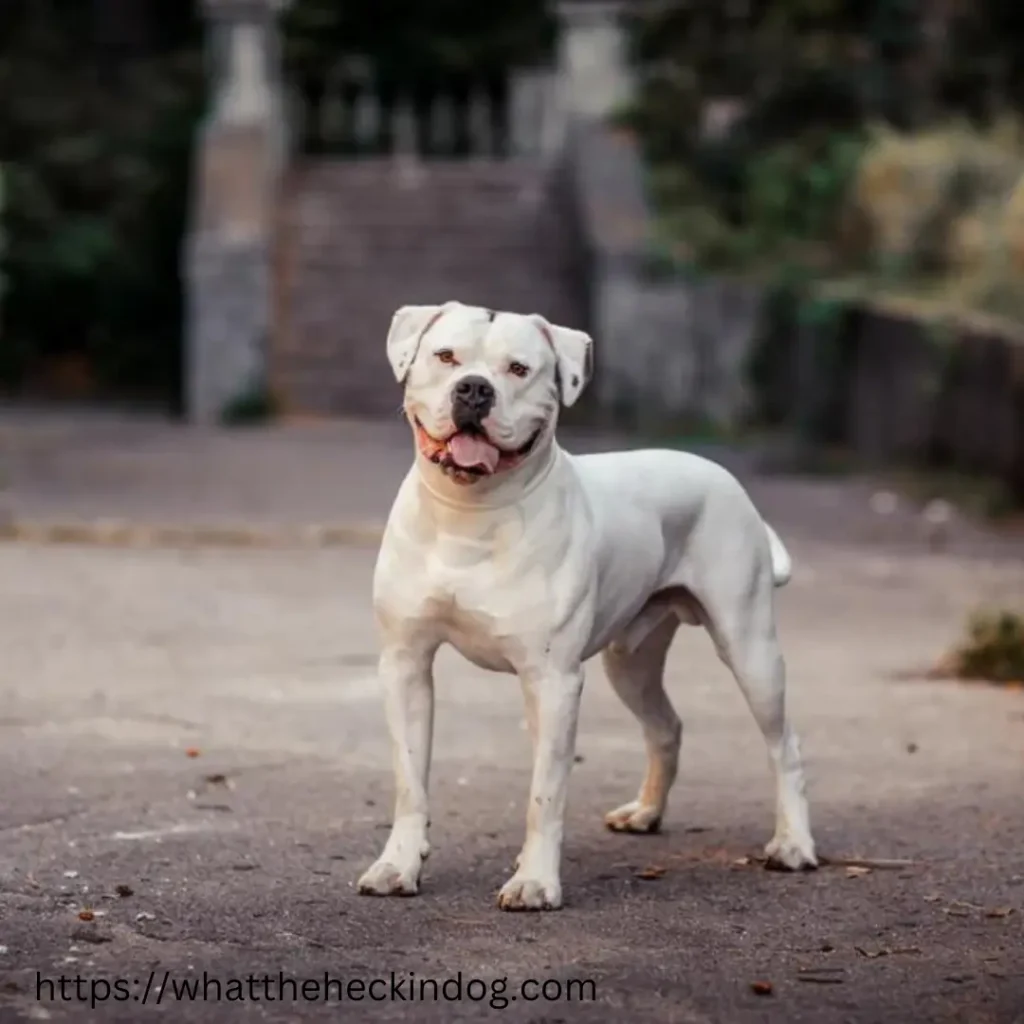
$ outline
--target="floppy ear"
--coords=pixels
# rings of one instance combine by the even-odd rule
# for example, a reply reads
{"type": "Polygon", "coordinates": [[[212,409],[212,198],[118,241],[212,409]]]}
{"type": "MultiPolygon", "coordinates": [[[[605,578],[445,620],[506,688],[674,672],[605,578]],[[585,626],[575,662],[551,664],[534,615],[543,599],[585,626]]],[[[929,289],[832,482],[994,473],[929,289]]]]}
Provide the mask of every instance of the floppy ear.
{"type": "Polygon", "coordinates": [[[579,330],[550,324],[544,317],[534,314],[533,319],[551,346],[556,356],[560,396],[563,406],[570,407],[575,403],[591,378],[593,371],[593,341],[589,334],[579,330]]]}
{"type": "Polygon", "coordinates": [[[440,317],[450,304],[443,305],[407,305],[398,309],[393,316],[386,342],[387,357],[397,381],[403,384],[416,356],[421,339],[428,329],[440,317]]]}

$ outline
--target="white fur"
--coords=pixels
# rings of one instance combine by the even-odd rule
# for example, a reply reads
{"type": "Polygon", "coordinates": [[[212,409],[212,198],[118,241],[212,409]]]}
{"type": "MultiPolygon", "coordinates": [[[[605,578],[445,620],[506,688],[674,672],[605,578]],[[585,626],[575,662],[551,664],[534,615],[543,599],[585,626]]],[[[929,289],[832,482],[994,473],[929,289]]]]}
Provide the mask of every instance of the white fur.
{"type": "Polygon", "coordinates": [[[520,677],[534,754],[525,839],[515,872],[498,895],[504,909],[551,909],[562,903],[560,868],[564,813],[586,660],[601,652],[611,685],[642,726],[648,755],[648,769],[637,797],[605,816],[609,828],[643,833],[659,826],[676,775],[682,727],[662,685],[665,656],[679,623],[704,625],[737,680],[765,737],[776,778],[776,828],[765,852],[777,865],[792,869],[815,866],[798,741],[784,714],[784,665],[776,636],[773,590],[790,579],[790,556],[736,479],[716,463],[677,451],[645,450],[573,457],[553,439],[559,404],[574,402],[589,376],[590,339],[581,332],[549,326],[541,319],[450,304],[398,311],[387,347],[398,377],[406,383],[405,410],[437,438],[452,433],[450,388],[465,373],[484,375],[496,388],[495,404],[484,425],[490,437],[511,450],[541,430],[540,440],[520,465],[464,485],[420,455],[402,484],[389,518],[375,573],[374,604],[382,645],[380,676],[384,688],[397,788],[394,827],[380,857],[359,880],[360,892],[415,894],[428,845],[428,783],[433,715],[432,663],[438,647],[448,642],[481,668],[513,673],[520,677]],[[511,361],[530,368],[526,379],[508,373],[511,361]],[[455,354],[455,366],[440,361],[441,349],[455,354]]]}

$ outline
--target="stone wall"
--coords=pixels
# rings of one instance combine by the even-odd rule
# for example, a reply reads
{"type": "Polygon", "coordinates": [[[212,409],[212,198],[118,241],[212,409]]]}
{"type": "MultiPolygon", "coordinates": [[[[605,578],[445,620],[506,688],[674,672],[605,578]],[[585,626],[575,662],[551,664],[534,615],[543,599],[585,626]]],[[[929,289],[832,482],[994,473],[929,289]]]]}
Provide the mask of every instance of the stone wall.
{"type": "Polygon", "coordinates": [[[571,132],[569,156],[585,253],[590,295],[590,324],[596,339],[595,380],[588,407],[593,417],[653,426],[699,421],[728,431],[743,422],[749,407],[746,367],[761,319],[762,296],[760,290],[743,282],[717,278],[686,279],[678,274],[659,273],[652,258],[652,218],[648,207],[641,159],[632,136],[598,121],[577,121],[571,132]]]}
{"type": "Polygon", "coordinates": [[[850,365],[845,444],[864,461],[878,464],[933,465],[1001,480],[1018,498],[1024,498],[1024,339],[1005,331],[965,325],[936,329],[909,317],[877,310],[866,310],[856,317],[849,358],[850,365]]]}
{"type": "Polygon", "coordinates": [[[831,315],[792,317],[765,327],[754,359],[758,366],[756,394],[758,410],[775,426],[787,428],[807,458],[827,448],[845,450],[864,466],[948,470],[1000,482],[1005,492],[1024,499],[1024,335],[1003,325],[938,320],[892,308],[879,299],[861,298],[838,301],[830,300],[831,315]]]}

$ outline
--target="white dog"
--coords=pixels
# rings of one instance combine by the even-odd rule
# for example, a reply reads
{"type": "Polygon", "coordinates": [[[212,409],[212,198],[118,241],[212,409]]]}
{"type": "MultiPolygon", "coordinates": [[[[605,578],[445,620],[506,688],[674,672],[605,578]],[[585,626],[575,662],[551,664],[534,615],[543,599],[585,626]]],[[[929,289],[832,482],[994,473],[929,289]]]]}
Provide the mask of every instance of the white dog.
{"type": "Polygon", "coordinates": [[[428,848],[428,785],[433,719],[432,659],[446,641],[479,667],[519,675],[534,754],[525,839],[513,876],[499,892],[499,906],[509,910],[558,908],[562,901],[560,866],[567,789],[574,749],[585,662],[600,651],[611,684],[643,728],[649,764],[637,798],[607,814],[610,829],[642,833],[658,829],[677,770],[682,726],[663,688],[663,668],[671,641],[680,623],[704,625],[742,689],[768,745],[777,785],[775,834],[765,850],[771,865],[794,870],[816,866],[797,736],[786,720],[784,666],[776,635],[773,591],[791,576],[790,556],[736,479],[719,465],[689,454],[659,449],[572,457],[554,441],[559,406],[575,403],[590,375],[592,342],[587,333],[551,325],[541,317],[499,313],[454,302],[439,306],[407,306],[395,313],[387,341],[388,360],[405,391],[404,409],[416,437],[417,455],[390,514],[375,574],[374,605],[382,643],[379,671],[384,688],[397,788],[394,822],[382,855],[359,879],[360,892],[415,895],[428,848]]]}

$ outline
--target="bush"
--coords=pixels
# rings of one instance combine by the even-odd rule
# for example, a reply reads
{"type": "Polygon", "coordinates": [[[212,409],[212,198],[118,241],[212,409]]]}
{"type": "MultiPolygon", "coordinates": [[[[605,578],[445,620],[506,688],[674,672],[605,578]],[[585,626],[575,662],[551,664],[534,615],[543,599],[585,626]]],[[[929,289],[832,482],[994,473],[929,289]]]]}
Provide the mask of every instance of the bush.
{"type": "Polygon", "coordinates": [[[998,111],[1022,109],[1024,74],[1021,45],[1024,8],[1013,0],[985,0],[981,5],[924,5],[902,0],[755,0],[740,6],[693,0],[639,9],[633,17],[633,43],[642,85],[629,119],[644,142],[667,248],[679,258],[711,270],[756,273],[770,280],[799,270],[810,283],[840,279],[861,293],[893,291],[959,312],[980,311],[1024,323],[1024,133],[1018,120],[993,116],[998,111]]]}
{"type": "Polygon", "coordinates": [[[849,217],[863,227],[859,240],[862,257],[884,264],[896,264],[908,272],[942,271],[975,264],[978,259],[978,238],[973,226],[998,217],[1024,173],[1024,149],[1017,124],[1008,121],[986,132],[960,123],[911,134],[899,133],[883,127],[874,130],[859,162],[851,187],[849,217]]]}
{"type": "Polygon", "coordinates": [[[651,178],[652,193],[663,220],[662,229],[673,242],[678,259],[714,269],[763,270],[769,263],[776,269],[793,264],[826,269],[834,260],[828,244],[834,238],[851,174],[855,171],[862,141],[855,133],[812,133],[758,150],[730,149],[728,142],[696,147],[692,164],[654,166],[651,178]]]}
{"type": "Polygon", "coordinates": [[[980,612],[973,616],[968,625],[967,640],[951,654],[945,666],[949,674],[963,679],[988,681],[998,683],[1024,683],[1024,615],[1005,610],[980,612]]]}
{"type": "Polygon", "coordinates": [[[901,134],[883,129],[875,130],[857,171],[845,215],[841,244],[850,269],[866,269],[880,286],[933,294],[949,305],[1024,322],[1024,129],[1018,121],[1005,120],[986,130],[956,123],[913,134],[901,134]]]}
{"type": "Polygon", "coordinates": [[[186,221],[192,141],[203,98],[201,52],[188,47],[132,61],[114,71],[101,69],[79,36],[58,18],[35,17],[21,22],[0,48],[0,151],[13,157],[4,165],[5,217],[3,335],[0,386],[16,391],[56,362],[73,355],[96,390],[147,397],[171,398],[177,390],[181,359],[182,290],[178,272],[179,250],[186,221]]]}

